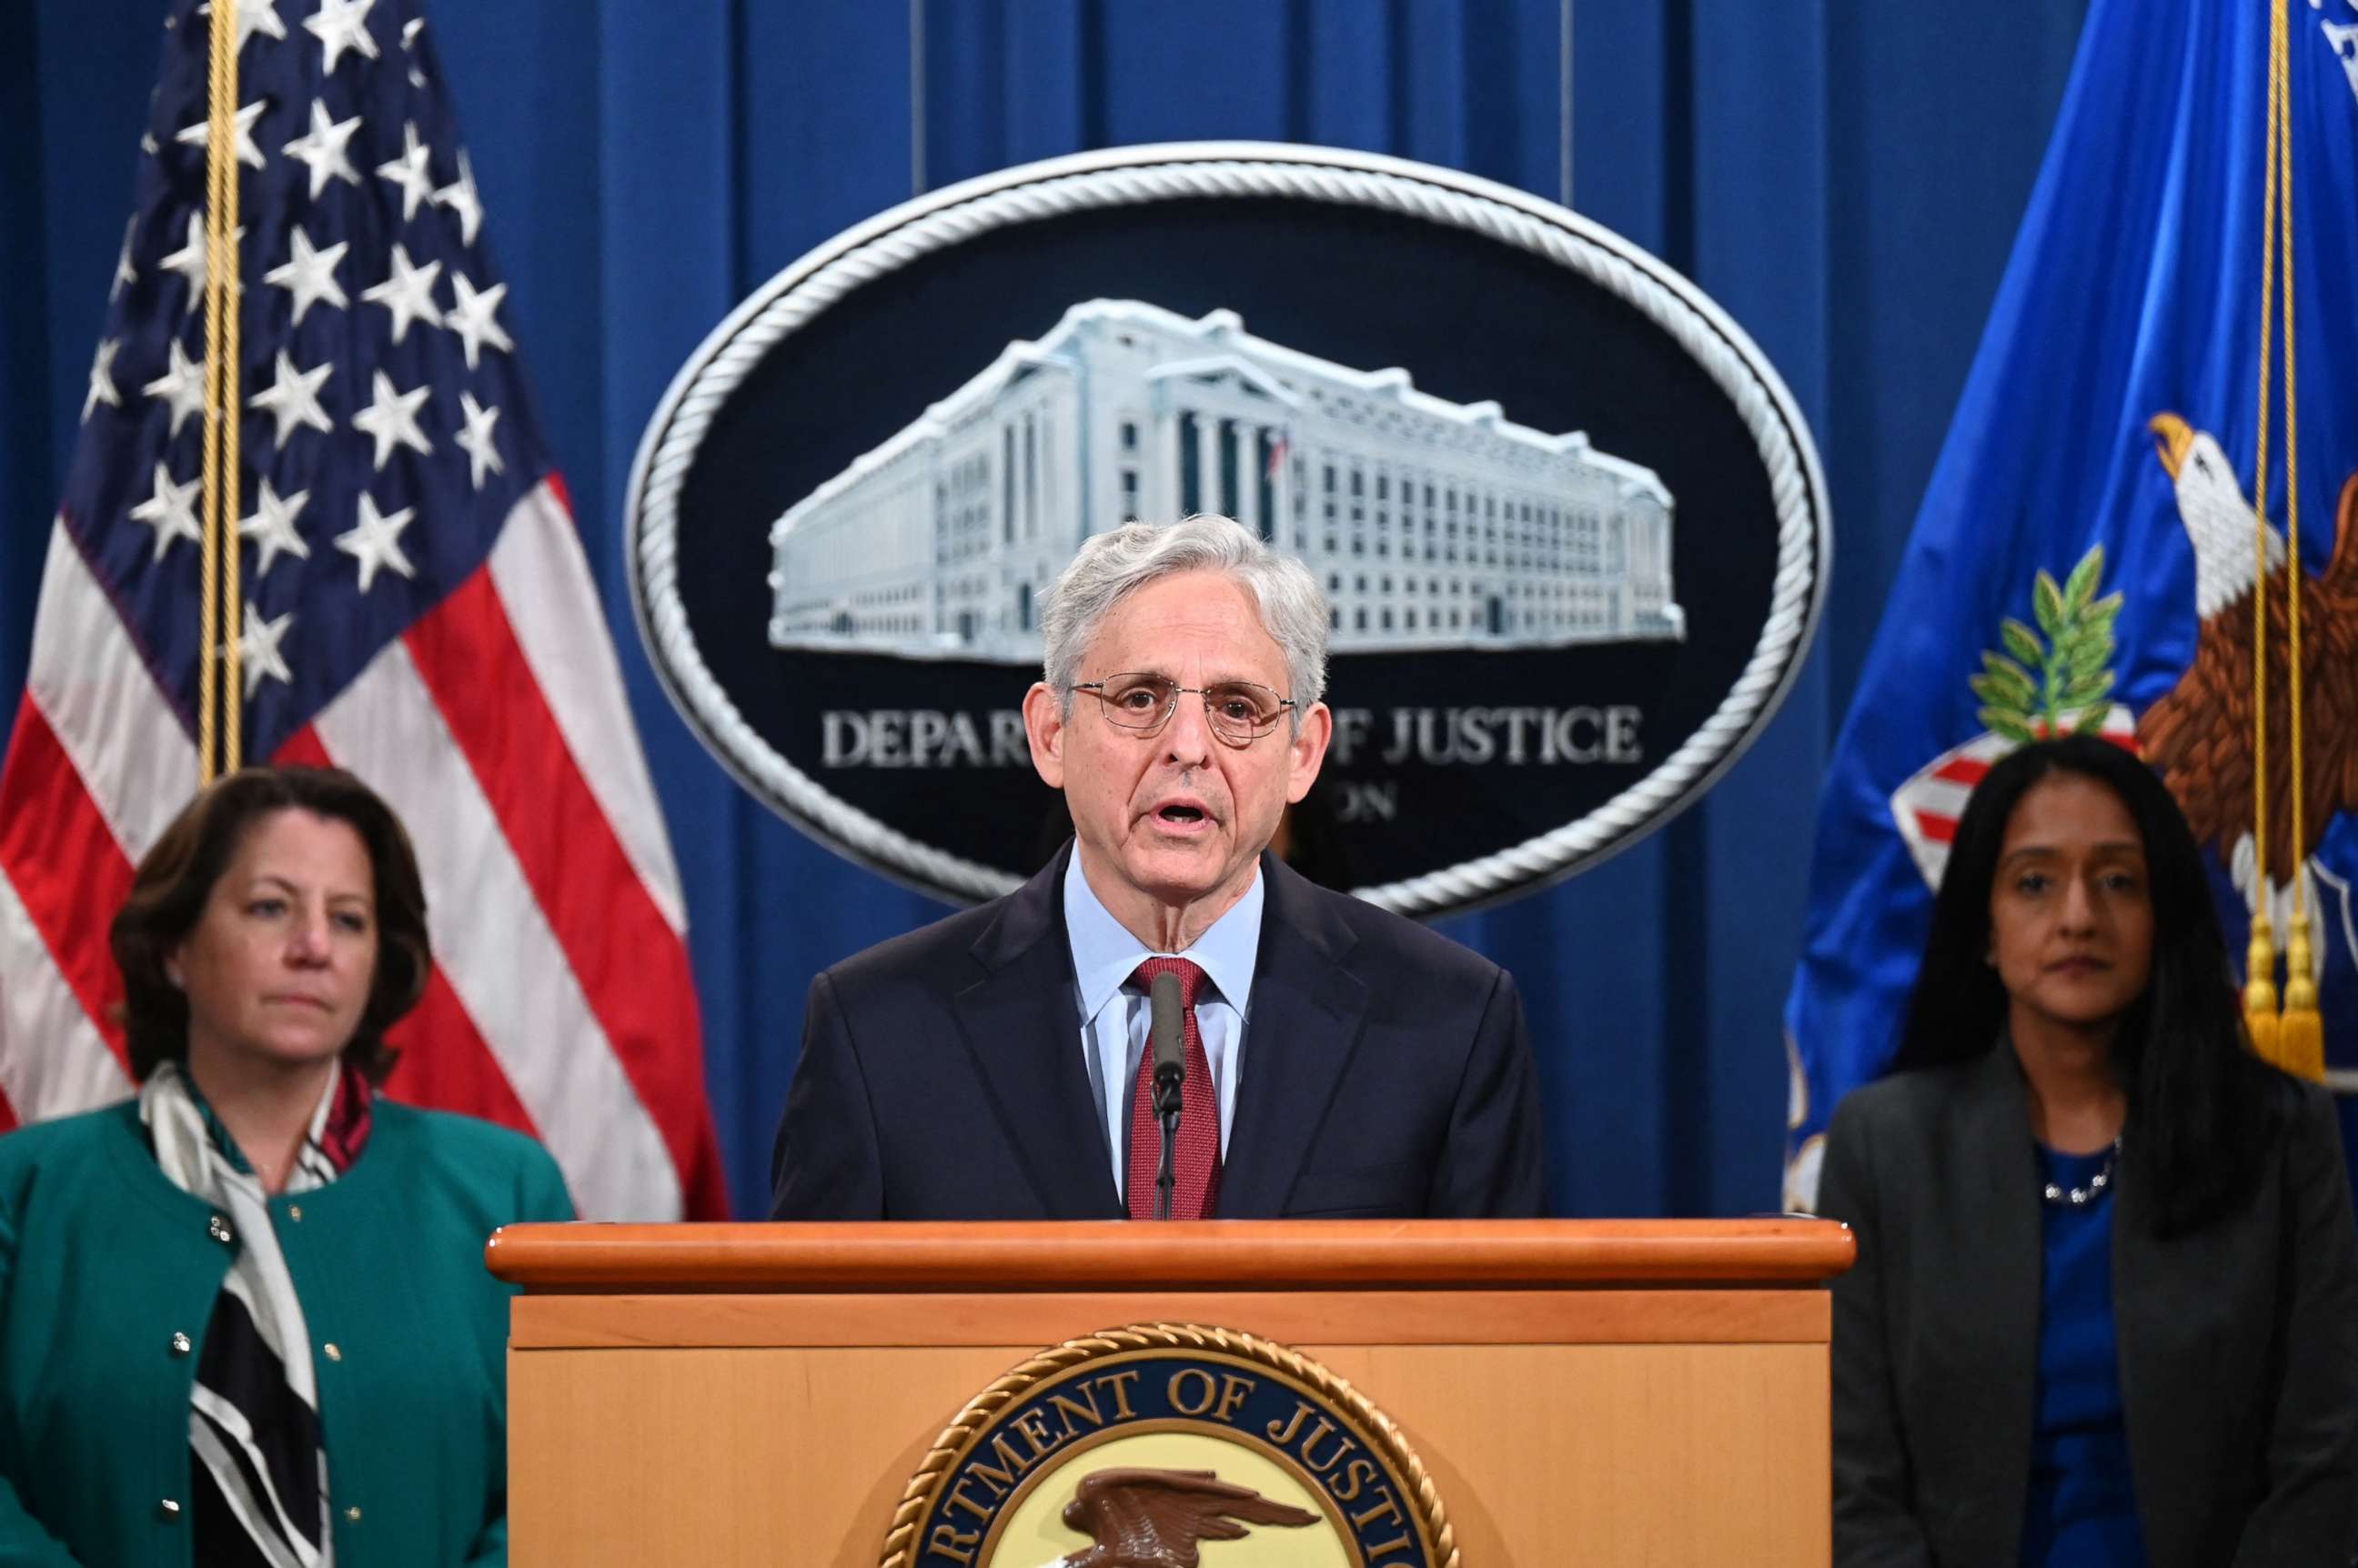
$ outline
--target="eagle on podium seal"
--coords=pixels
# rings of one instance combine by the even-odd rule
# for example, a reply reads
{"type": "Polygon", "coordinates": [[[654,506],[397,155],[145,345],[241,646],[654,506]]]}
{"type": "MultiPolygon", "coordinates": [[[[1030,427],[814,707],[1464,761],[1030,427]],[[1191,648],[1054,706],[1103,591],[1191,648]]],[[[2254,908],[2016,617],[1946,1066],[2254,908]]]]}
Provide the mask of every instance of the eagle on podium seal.
{"type": "Polygon", "coordinates": [[[1357,1390],[1307,1357],[1245,1332],[1168,1323],[1111,1329],[1050,1348],[983,1390],[941,1434],[911,1479],[887,1535],[881,1568],[1201,1568],[1206,1543],[1220,1543],[1212,1563],[1230,1568],[1457,1568],[1458,1553],[1435,1487],[1395,1425],[1357,1390]]]}

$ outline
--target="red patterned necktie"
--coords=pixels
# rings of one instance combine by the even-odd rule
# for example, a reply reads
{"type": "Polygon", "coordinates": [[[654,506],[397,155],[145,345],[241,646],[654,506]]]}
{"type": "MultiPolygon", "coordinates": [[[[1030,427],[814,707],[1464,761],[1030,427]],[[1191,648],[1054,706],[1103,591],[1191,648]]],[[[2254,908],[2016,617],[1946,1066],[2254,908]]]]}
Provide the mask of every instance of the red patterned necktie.
{"type": "MultiPolygon", "coordinates": [[[[1155,976],[1168,972],[1178,978],[1183,1009],[1185,1076],[1183,1092],[1184,1111],[1174,1144],[1174,1185],[1170,1213],[1172,1219],[1212,1218],[1220,1170],[1218,1098],[1201,1036],[1195,1005],[1206,972],[1193,961],[1174,957],[1152,957],[1142,962],[1130,978],[1129,986],[1149,992],[1155,976]]],[[[1150,1220],[1155,1217],[1161,1136],[1153,1107],[1153,1053],[1150,1040],[1132,1088],[1126,1196],[1130,1218],[1150,1220]]]]}

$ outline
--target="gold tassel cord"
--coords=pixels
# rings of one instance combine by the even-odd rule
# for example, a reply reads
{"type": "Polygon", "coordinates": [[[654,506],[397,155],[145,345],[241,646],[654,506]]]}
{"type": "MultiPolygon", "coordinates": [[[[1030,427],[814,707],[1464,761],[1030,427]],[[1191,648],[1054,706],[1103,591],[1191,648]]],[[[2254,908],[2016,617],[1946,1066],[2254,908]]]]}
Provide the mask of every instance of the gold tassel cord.
{"type": "MultiPolygon", "coordinates": [[[[238,525],[241,498],[242,258],[237,237],[242,226],[238,166],[233,145],[224,149],[222,275],[225,303],[218,381],[222,411],[217,437],[223,481],[220,527],[222,548],[221,653],[222,718],[222,766],[226,773],[243,766],[242,721],[243,706],[242,555],[238,525]]],[[[225,27],[233,39],[227,47],[215,46],[226,60],[225,105],[235,109],[237,72],[235,18],[241,0],[214,0],[216,40],[225,27]]]]}
{"type": "Polygon", "coordinates": [[[236,520],[239,471],[240,260],[237,244],[239,196],[234,112],[236,104],[236,0],[213,0],[211,17],[205,243],[205,396],[202,415],[199,707],[200,783],[206,783],[240,766],[243,697],[238,609],[242,604],[236,520]]]}
{"type": "Polygon", "coordinates": [[[2286,956],[2287,970],[2277,1045],[2279,1065],[2316,1082],[2324,1076],[2323,1032],[2312,968],[2311,931],[2303,882],[2306,858],[2305,762],[2303,726],[2304,672],[2301,642],[2302,589],[2306,579],[2300,550],[2298,448],[2292,139],[2288,40],[2279,0],[2277,46],[2284,51],[2271,70],[2283,75],[2288,84],[2278,102],[2277,132],[2281,253],[2287,503],[2288,508],[2286,590],[2288,600],[2289,835],[2293,851],[2292,904],[2286,956]]]}
{"type": "Polygon", "coordinates": [[[233,154],[233,118],[229,106],[234,90],[224,92],[222,78],[225,56],[225,6],[216,6],[212,17],[207,149],[207,195],[205,210],[204,401],[200,417],[200,502],[198,740],[200,784],[210,784],[216,774],[215,716],[218,670],[215,654],[218,643],[218,553],[216,533],[219,489],[218,452],[213,435],[221,413],[217,380],[222,310],[218,290],[223,245],[220,227],[225,155],[233,154]]]}
{"type": "Polygon", "coordinates": [[[2268,565],[2266,508],[2268,471],[2270,382],[2278,187],[2287,79],[2288,37],[2284,0],[2271,4],[2264,161],[2264,211],[2254,507],[2255,560],[2253,649],[2254,853],[2257,897],[2254,900],[2244,993],[2245,1019],[2255,1053],[2272,1063],[2281,1060],[2277,998],[2274,979],[2277,955],[2268,912],[2266,689],[2266,670],[2268,565]]]}

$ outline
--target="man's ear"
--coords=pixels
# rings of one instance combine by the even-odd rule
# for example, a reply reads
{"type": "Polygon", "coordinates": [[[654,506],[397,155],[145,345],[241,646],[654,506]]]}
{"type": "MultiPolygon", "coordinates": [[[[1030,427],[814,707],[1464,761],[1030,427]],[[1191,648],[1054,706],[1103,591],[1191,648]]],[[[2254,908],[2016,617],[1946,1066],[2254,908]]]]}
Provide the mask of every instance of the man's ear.
{"type": "Polygon", "coordinates": [[[1289,736],[1288,746],[1291,754],[1286,796],[1289,803],[1299,803],[1306,795],[1318,776],[1331,739],[1333,723],[1331,710],[1322,702],[1314,705],[1303,716],[1299,730],[1289,736]]]}
{"type": "Polygon", "coordinates": [[[1068,727],[1060,695],[1044,682],[1034,682],[1023,699],[1022,713],[1035,772],[1051,789],[1063,790],[1065,778],[1062,745],[1068,727]]]}

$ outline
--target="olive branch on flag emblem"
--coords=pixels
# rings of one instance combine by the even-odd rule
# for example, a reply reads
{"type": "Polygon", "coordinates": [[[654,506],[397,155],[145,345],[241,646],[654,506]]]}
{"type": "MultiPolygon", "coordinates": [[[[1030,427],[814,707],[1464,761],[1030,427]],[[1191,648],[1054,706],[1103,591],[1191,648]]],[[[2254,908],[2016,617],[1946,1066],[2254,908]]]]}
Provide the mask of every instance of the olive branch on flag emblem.
{"type": "Polygon", "coordinates": [[[2017,742],[2102,727],[2112,708],[2114,623],[2124,600],[2119,590],[2095,598],[2104,562],[2102,544],[2091,547],[2061,587],[2044,568],[2037,574],[2031,600],[2037,629],[2009,616],[2000,625],[2004,651],[1985,650],[1983,672],[1969,678],[1969,686],[1983,703],[1976,716],[1988,730],[2017,742]]]}

